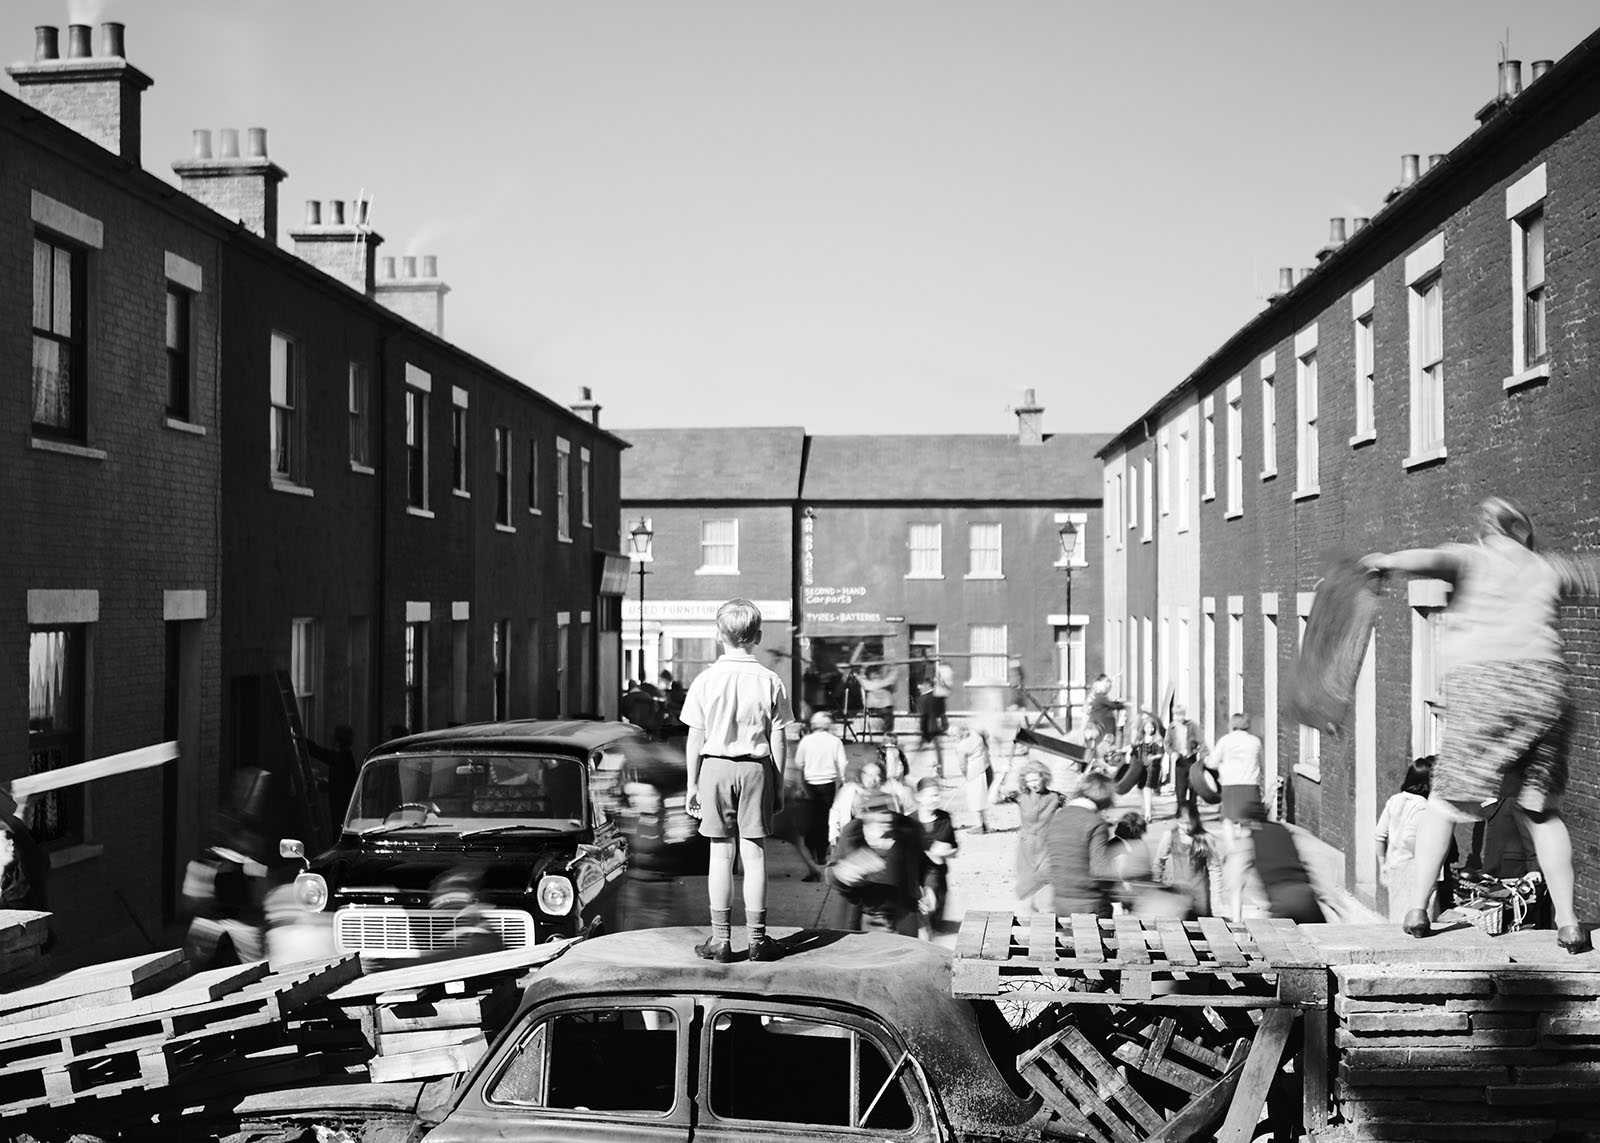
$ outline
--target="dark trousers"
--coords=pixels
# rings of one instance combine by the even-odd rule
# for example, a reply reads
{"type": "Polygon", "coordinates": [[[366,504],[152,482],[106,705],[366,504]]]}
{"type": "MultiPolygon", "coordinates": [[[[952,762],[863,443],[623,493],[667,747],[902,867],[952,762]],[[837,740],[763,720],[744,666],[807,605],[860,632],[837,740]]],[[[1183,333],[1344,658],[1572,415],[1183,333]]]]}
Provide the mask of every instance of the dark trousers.
{"type": "Polygon", "coordinates": [[[1174,763],[1173,779],[1175,796],[1175,807],[1174,816],[1181,816],[1189,805],[1197,805],[1197,794],[1190,786],[1189,771],[1196,757],[1192,756],[1176,756],[1174,763]]]}
{"type": "Polygon", "coordinates": [[[815,862],[822,864],[827,861],[829,815],[835,798],[836,784],[830,782],[823,784],[806,783],[806,792],[811,812],[807,822],[803,841],[815,862]]]}

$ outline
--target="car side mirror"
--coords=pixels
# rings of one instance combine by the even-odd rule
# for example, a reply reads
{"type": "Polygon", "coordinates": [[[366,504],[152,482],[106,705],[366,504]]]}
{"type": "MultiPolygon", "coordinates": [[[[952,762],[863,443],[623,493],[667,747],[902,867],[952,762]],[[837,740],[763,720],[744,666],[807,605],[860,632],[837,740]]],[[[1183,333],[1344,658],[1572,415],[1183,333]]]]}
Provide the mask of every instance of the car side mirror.
{"type": "Polygon", "coordinates": [[[304,844],[300,839],[285,838],[280,840],[279,849],[280,857],[287,859],[298,859],[305,862],[306,868],[309,868],[309,862],[306,857],[304,844]]]}

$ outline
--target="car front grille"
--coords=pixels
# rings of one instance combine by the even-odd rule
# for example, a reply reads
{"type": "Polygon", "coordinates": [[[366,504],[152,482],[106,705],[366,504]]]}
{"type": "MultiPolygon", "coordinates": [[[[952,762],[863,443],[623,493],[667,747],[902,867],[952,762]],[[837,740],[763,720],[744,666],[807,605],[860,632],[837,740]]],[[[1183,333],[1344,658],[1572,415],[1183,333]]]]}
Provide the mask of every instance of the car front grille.
{"type": "MultiPolygon", "coordinates": [[[[419,955],[456,947],[468,940],[471,934],[457,929],[457,918],[453,912],[392,907],[352,906],[339,909],[334,916],[335,944],[339,951],[402,957],[419,955]]],[[[527,912],[508,909],[487,909],[475,918],[499,936],[506,948],[525,947],[536,943],[534,921],[527,912]]]]}

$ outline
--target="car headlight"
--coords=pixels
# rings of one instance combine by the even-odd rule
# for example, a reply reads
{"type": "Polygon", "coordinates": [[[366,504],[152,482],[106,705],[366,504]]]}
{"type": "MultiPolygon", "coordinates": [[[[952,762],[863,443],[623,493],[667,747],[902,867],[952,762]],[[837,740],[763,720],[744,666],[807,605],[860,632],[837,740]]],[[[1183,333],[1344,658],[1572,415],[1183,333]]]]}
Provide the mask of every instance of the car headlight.
{"type": "Polygon", "coordinates": [[[314,912],[324,911],[329,902],[329,892],[326,880],[320,875],[302,871],[296,878],[294,884],[295,901],[303,909],[314,912]]]}
{"type": "Polygon", "coordinates": [[[565,877],[546,875],[539,882],[536,895],[541,911],[551,915],[560,916],[569,913],[575,904],[575,894],[572,882],[565,877]]]}

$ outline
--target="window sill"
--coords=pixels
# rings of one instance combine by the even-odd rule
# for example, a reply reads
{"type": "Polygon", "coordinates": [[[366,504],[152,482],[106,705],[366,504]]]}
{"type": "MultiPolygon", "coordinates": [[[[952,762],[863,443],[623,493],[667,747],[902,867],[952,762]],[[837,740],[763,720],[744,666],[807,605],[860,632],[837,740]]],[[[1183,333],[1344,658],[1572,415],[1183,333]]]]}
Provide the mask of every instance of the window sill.
{"type": "Polygon", "coordinates": [[[1232,520],[1242,518],[1244,514],[1242,509],[1225,512],[1225,520],[1232,520]]]}
{"type": "Polygon", "coordinates": [[[572,536],[570,534],[566,535],[557,535],[557,541],[561,543],[565,543],[569,544],[573,542],[572,536]]]}
{"type": "Polygon", "coordinates": [[[349,463],[349,470],[354,473],[371,476],[375,475],[375,468],[352,460],[349,463]]]}
{"type": "Polygon", "coordinates": [[[497,522],[494,526],[496,531],[511,534],[515,534],[517,530],[515,526],[497,522]]]}
{"type": "Polygon", "coordinates": [[[406,510],[407,515],[413,516],[426,519],[435,519],[435,514],[430,510],[410,505],[407,505],[406,510]]]}
{"type": "Polygon", "coordinates": [[[1064,561],[1056,560],[1051,566],[1057,569],[1083,569],[1089,566],[1086,560],[1073,561],[1069,563],[1064,561]]]}
{"type": "Polygon", "coordinates": [[[94,460],[104,461],[108,455],[105,450],[35,436],[30,439],[32,449],[94,460]]]}
{"type": "Polygon", "coordinates": [[[272,491],[309,498],[316,496],[312,488],[292,482],[277,479],[273,479],[270,484],[272,491]]]}
{"type": "Polygon", "coordinates": [[[697,576],[736,576],[740,574],[738,568],[702,567],[693,572],[697,576]]]}
{"type": "Polygon", "coordinates": [[[1504,379],[1502,383],[1503,390],[1510,391],[1533,384],[1548,381],[1550,376],[1550,363],[1547,361],[1530,367],[1504,379]]]}
{"type": "Polygon", "coordinates": [[[1216,498],[1214,491],[1203,495],[1200,499],[1204,502],[1213,502],[1216,498]]]}
{"type": "Polygon", "coordinates": [[[1320,784],[1321,780],[1320,766],[1312,766],[1296,761],[1292,770],[1296,776],[1305,778],[1320,784]]]}
{"type": "Polygon", "coordinates": [[[1448,455],[1447,448],[1441,447],[1434,450],[1416,454],[1403,458],[1402,467],[1408,470],[1413,470],[1444,461],[1448,455]]]}
{"type": "Polygon", "coordinates": [[[203,437],[208,433],[205,426],[169,415],[164,418],[164,426],[171,430],[203,437]]]}
{"type": "Polygon", "coordinates": [[[1140,542],[1143,544],[1151,544],[1153,537],[1149,534],[1144,534],[1141,538],[1140,542]]]}
{"type": "Polygon", "coordinates": [[[452,491],[453,496],[463,499],[471,500],[471,495],[470,491],[458,488],[453,488],[452,491]]]}
{"type": "Polygon", "coordinates": [[[902,577],[907,580],[942,580],[946,577],[941,573],[936,574],[932,573],[907,573],[902,577]]]}
{"type": "Polygon", "coordinates": [[[1002,581],[1006,578],[1003,573],[967,573],[962,577],[966,580],[983,580],[1002,581]]]}
{"type": "Polygon", "coordinates": [[[78,843],[48,851],[50,869],[54,871],[98,858],[103,854],[104,846],[100,844],[78,843]]]}
{"type": "Polygon", "coordinates": [[[1315,486],[1310,488],[1298,489],[1293,493],[1292,499],[1297,502],[1316,498],[1320,495],[1320,487],[1315,486]]]}
{"type": "Polygon", "coordinates": [[[542,510],[535,507],[528,507],[528,514],[532,516],[542,516],[542,510]]]}
{"type": "Polygon", "coordinates": [[[1349,445],[1353,448],[1357,448],[1374,443],[1377,440],[1375,430],[1366,430],[1368,431],[1357,433],[1349,438],[1349,445]]]}
{"type": "Polygon", "coordinates": [[[1278,475],[1276,467],[1262,470],[1260,474],[1260,480],[1263,482],[1274,480],[1278,475]]]}

